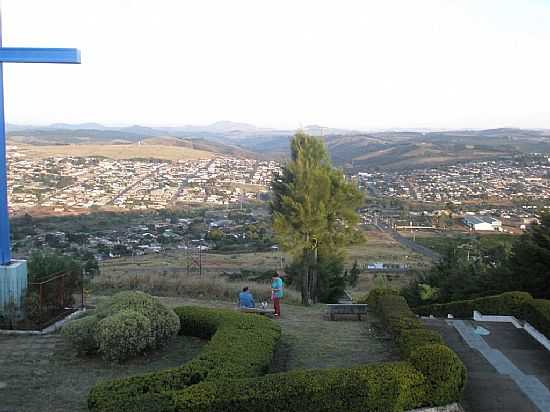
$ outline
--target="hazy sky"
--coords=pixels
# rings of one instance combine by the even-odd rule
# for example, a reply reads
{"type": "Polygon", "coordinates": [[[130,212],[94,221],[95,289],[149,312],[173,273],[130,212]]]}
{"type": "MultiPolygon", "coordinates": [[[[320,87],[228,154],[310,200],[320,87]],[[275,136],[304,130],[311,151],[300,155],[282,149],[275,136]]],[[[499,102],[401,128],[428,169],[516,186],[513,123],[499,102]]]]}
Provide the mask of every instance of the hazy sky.
{"type": "Polygon", "coordinates": [[[294,128],[310,124],[361,129],[430,127],[455,128],[476,128],[509,126],[550,128],[550,0],[401,0],[354,1],[258,0],[2,0],[4,46],[77,47],[82,50],[82,65],[5,65],[6,121],[17,123],[85,122],[94,121],[110,124],[181,125],[228,120],[253,123],[261,126],[294,128]]]}

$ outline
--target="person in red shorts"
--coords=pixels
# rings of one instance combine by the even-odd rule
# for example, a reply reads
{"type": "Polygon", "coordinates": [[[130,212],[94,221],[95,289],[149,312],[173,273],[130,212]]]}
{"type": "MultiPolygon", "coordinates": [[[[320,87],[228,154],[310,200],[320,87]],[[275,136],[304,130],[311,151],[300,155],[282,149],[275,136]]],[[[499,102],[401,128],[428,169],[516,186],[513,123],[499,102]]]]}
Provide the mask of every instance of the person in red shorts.
{"type": "Polygon", "coordinates": [[[275,318],[277,319],[281,317],[280,301],[284,295],[284,284],[281,275],[283,275],[283,271],[277,271],[272,277],[272,282],[271,286],[272,292],[272,300],[274,305],[275,313],[275,318]]]}

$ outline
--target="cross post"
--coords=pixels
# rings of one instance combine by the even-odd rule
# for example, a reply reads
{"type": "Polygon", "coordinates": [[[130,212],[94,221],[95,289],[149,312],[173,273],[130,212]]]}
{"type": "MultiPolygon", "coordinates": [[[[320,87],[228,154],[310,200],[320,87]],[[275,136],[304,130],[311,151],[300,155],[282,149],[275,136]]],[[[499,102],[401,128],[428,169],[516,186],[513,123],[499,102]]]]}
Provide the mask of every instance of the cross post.
{"type": "Polygon", "coordinates": [[[11,259],[9,214],[7,190],[7,166],[4,103],[3,68],[3,63],[57,63],[80,64],[80,51],[76,49],[56,48],[8,48],[2,47],[1,18],[0,16],[0,266],[10,265],[11,259]]]}

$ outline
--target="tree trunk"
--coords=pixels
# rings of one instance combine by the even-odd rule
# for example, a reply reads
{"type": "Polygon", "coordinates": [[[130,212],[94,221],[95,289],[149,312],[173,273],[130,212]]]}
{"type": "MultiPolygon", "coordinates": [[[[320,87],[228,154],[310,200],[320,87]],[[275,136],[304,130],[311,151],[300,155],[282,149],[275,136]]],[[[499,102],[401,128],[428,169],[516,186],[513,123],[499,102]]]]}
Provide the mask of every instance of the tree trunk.
{"type": "Polygon", "coordinates": [[[302,270],[302,284],[301,286],[302,304],[308,307],[311,303],[310,284],[310,271],[309,252],[307,248],[303,251],[303,260],[304,264],[302,270]]]}

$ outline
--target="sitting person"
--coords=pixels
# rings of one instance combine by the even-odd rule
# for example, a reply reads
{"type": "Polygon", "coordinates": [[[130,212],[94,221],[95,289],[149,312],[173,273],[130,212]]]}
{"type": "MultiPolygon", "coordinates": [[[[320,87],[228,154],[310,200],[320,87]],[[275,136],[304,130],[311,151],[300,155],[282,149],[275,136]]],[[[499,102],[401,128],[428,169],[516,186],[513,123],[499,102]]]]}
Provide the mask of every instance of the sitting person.
{"type": "Polygon", "coordinates": [[[252,293],[250,292],[248,287],[244,287],[242,291],[242,292],[239,293],[239,307],[244,308],[255,308],[255,302],[252,293]]]}

